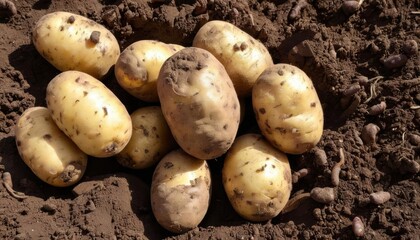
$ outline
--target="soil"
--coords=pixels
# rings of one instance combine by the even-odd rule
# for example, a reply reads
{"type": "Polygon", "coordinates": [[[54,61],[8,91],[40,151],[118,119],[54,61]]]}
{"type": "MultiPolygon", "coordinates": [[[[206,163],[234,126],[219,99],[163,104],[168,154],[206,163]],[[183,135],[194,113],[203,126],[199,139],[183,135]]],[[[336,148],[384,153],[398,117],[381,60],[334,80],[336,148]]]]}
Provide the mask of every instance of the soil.
{"type": "MultiPolygon", "coordinates": [[[[417,239],[420,234],[420,179],[419,175],[420,151],[420,59],[418,49],[410,47],[420,43],[420,15],[415,13],[420,7],[419,0],[367,0],[352,14],[344,14],[341,1],[308,1],[295,18],[288,16],[297,1],[236,0],[166,1],[127,0],[77,1],[22,0],[13,2],[17,11],[7,7],[11,4],[0,4],[0,173],[11,172],[14,190],[24,193],[28,198],[20,200],[12,197],[2,184],[0,188],[0,239],[277,239],[356,239],[351,223],[356,216],[364,222],[364,239],[417,239]],[[308,169],[309,174],[299,179],[293,186],[293,195],[311,191],[315,187],[334,187],[335,200],[327,205],[304,197],[295,210],[282,214],[267,222],[251,223],[238,216],[230,205],[221,183],[222,158],[209,160],[213,183],[212,201],[207,215],[198,228],[184,234],[173,234],[163,229],[154,218],[149,204],[149,189],[153,168],[135,171],[126,169],[119,165],[114,158],[100,159],[90,158],[87,171],[81,182],[74,187],[54,188],[40,181],[22,161],[15,146],[14,129],[17,119],[24,110],[33,106],[45,106],[45,91],[47,83],[59,72],[42,58],[31,43],[31,27],[44,14],[59,10],[68,11],[88,17],[104,25],[114,33],[123,49],[129,44],[140,39],[153,39],[190,46],[195,33],[207,20],[220,19],[233,23],[266,45],[276,63],[291,63],[301,68],[311,77],[323,105],[325,120],[323,137],[316,148],[326,152],[326,165],[321,163],[316,150],[300,155],[289,156],[293,171],[308,169]],[[340,160],[339,149],[344,149],[345,162],[339,173],[340,185],[334,186],[331,180],[332,167],[340,160]],[[390,200],[379,204],[370,201],[370,193],[387,190],[391,196],[390,200]],[[379,132],[372,137],[362,129],[371,122],[379,127],[379,132]],[[370,108],[382,102],[386,103],[386,110],[370,108]],[[291,49],[300,43],[300,49],[291,49]]],[[[130,113],[145,104],[123,92],[111,72],[103,81],[123,101],[130,113]]],[[[246,99],[245,121],[240,128],[240,134],[256,130],[250,99],[246,99]]]]}

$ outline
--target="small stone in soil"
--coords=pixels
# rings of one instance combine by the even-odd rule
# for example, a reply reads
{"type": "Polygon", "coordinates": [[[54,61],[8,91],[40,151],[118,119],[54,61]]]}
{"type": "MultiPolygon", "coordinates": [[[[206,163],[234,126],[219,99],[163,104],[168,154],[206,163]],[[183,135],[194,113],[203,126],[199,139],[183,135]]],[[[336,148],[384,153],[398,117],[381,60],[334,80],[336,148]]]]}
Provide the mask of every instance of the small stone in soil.
{"type": "Polygon", "coordinates": [[[56,212],[57,206],[54,204],[50,203],[46,203],[42,206],[41,210],[45,212],[51,213],[52,214],[56,212]]]}
{"type": "Polygon", "coordinates": [[[312,199],[320,203],[327,204],[328,204],[334,201],[335,199],[334,189],[329,187],[322,188],[318,187],[316,187],[311,190],[310,195],[312,199]]]}

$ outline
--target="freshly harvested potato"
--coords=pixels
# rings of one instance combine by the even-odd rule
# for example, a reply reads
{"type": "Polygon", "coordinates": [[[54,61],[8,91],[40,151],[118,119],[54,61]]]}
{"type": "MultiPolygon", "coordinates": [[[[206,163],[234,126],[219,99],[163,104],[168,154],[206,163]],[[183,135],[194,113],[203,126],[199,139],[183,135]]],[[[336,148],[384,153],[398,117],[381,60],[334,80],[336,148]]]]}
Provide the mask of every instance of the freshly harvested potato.
{"type": "Polygon", "coordinates": [[[231,81],[222,64],[210,53],[203,49],[191,47],[192,48],[185,48],[172,56],[165,62],[161,69],[158,80],[157,85],[158,94],[160,99],[163,114],[168,124],[175,139],[182,149],[194,157],[201,159],[210,159],[218,157],[225,153],[230,147],[236,135],[238,129],[240,117],[240,108],[239,101],[231,81]]]}
{"type": "Polygon", "coordinates": [[[133,43],[122,52],[117,61],[115,67],[115,75],[120,86],[133,96],[147,102],[157,102],[159,100],[156,88],[156,83],[160,69],[165,61],[182,47],[178,45],[171,46],[162,42],[151,40],[142,40],[133,43]]]}
{"type": "Polygon", "coordinates": [[[322,135],[324,118],[321,104],[312,82],[306,74],[300,69],[294,66],[287,64],[279,64],[267,69],[261,74],[253,88],[252,97],[253,107],[260,130],[270,143],[283,152],[291,154],[301,154],[313,148],[319,141],[322,135]]]}
{"type": "Polygon", "coordinates": [[[53,186],[60,187],[64,187],[72,185],[78,182],[82,177],[85,171],[87,164],[87,155],[80,150],[56,125],[51,117],[50,112],[46,107],[31,107],[24,111],[18,120],[15,128],[16,142],[19,154],[25,163],[32,171],[35,175],[43,181],[53,186]]]}
{"type": "Polygon", "coordinates": [[[204,217],[209,207],[211,192],[211,178],[209,169],[205,160],[201,160],[191,156],[180,149],[171,152],[164,157],[158,164],[153,175],[151,187],[151,203],[153,213],[160,225],[171,232],[180,233],[188,231],[198,226],[204,217]]]}
{"type": "Polygon", "coordinates": [[[118,42],[113,34],[103,26],[85,17],[72,13],[59,11],[47,14],[40,18],[33,29],[32,36],[33,43],[38,52],[49,62],[60,71],[73,70],[81,71],[91,75],[99,79],[103,77],[115,63],[120,53],[120,50],[118,42]]]}
{"type": "Polygon", "coordinates": [[[177,146],[170,130],[164,118],[160,106],[151,106],[149,107],[145,107],[138,109],[131,114],[133,129],[132,137],[127,145],[120,153],[116,155],[117,161],[123,166],[135,169],[143,169],[151,166],[159,161],[166,154],[177,146]]]}
{"type": "Polygon", "coordinates": [[[47,87],[46,100],[48,108],[51,112],[53,120],[62,131],[75,142],[78,147],[87,154],[96,157],[107,157],[115,155],[121,151],[126,146],[130,139],[132,134],[132,124],[130,116],[122,102],[100,81],[85,73],[77,71],[66,71],[59,74],[51,80],[47,87]]]}
{"type": "Polygon", "coordinates": [[[273,66],[273,60],[266,47],[260,42],[234,25],[223,21],[215,20],[206,23],[198,31],[193,41],[193,47],[197,47],[205,49],[212,53],[225,67],[233,83],[239,97],[251,95],[252,87],[260,74],[267,68],[273,66]]]}
{"type": "Polygon", "coordinates": [[[223,185],[230,202],[237,213],[247,220],[254,221],[265,221],[277,216],[287,203],[291,193],[292,185],[291,171],[288,159],[286,155],[276,149],[266,141],[262,135],[256,134],[246,134],[237,138],[228,153],[224,161],[222,172],[223,185]]]}

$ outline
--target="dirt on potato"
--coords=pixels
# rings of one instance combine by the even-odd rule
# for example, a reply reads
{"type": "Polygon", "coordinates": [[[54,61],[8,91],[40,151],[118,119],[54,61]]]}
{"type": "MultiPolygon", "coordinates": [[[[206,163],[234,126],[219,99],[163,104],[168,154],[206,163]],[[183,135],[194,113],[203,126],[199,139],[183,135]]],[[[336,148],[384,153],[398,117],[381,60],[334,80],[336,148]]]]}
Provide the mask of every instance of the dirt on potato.
{"type": "MultiPolygon", "coordinates": [[[[292,10],[299,1],[237,0],[160,1],[132,0],[68,1],[34,0],[6,1],[0,3],[0,173],[10,172],[14,190],[25,194],[26,198],[14,192],[10,194],[10,179],[0,184],[0,239],[277,239],[356,239],[353,229],[365,239],[417,239],[420,234],[420,59],[418,48],[420,41],[420,2],[411,0],[367,0],[351,15],[343,13],[341,0],[308,1],[301,8],[292,10]],[[85,176],[77,186],[65,188],[51,187],[39,180],[22,161],[16,149],[14,127],[20,114],[30,106],[45,106],[46,85],[59,72],[40,56],[31,42],[31,30],[37,20],[46,13],[60,10],[80,14],[103,24],[115,34],[122,49],[137,40],[150,39],[190,46],[194,35],[205,22],[215,19],[231,22],[265,44],[276,63],[291,63],[303,69],[313,81],[324,109],[325,129],[317,149],[301,155],[289,156],[293,172],[306,168],[309,173],[294,183],[292,196],[308,193],[315,187],[333,187],[334,198],[331,203],[323,204],[306,197],[297,203],[298,207],[267,222],[254,223],[243,220],[231,207],[222,186],[221,175],[223,157],[209,161],[213,182],[211,205],[205,218],[198,228],[181,235],[173,234],[163,229],[153,217],[149,201],[149,189],[153,168],[135,171],[122,168],[114,158],[97,159],[90,158],[85,176]],[[340,159],[339,148],[343,149],[345,160],[339,173],[339,184],[335,187],[331,180],[331,170],[340,159]],[[391,194],[382,201],[371,201],[371,194],[383,192],[391,194]],[[326,160],[318,161],[319,149],[326,151],[326,160]],[[369,124],[377,125],[375,132],[365,128],[369,124]]],[[[121,99],[130,113],[146,104],[132,97],[119,87],[112,70],[103,81],[121,99]]],[[[250,99],[246,99],[245,119],[240,127],[240,134],[258,132],[250,99]]]]}

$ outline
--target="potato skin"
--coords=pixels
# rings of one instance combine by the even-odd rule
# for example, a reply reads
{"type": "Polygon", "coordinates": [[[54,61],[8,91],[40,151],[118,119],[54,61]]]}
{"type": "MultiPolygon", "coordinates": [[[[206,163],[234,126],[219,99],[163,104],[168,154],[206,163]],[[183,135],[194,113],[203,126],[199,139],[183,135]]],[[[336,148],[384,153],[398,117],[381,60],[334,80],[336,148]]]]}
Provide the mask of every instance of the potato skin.
{"type": "Polygon", "coordinates": [[[87,164],[87,155],[80,150],[56,125],[51,117],[49,110],[44,107],[31,107],[24,111],[18,120],[15,127],[16,143],[19,153],[24,162],[32,171],[35,175],[43,181],[53,186],[60,187],[64,187],[72,185],[78,182],[84,174],[87,164]]]}
{"type": "Polygon", "coordinates": [[[286,64],[279,64],[267,69],[261,74],[253,88],[252,99],[253,107],[260,130],[270,143],[283,152],[291,154],[301,154],[313,148],[319,141],[323,132],[323,110],[316,91],[311,80],[303,71],[294,66],[286,64]]]}
{"type": "Polygon", "coordinates": [[[40,18],[34,27],[32,33],[32,38],[34,46],[43,57],[55,67],[61,71],[72,70],[78,70],[89,74],[98,79],[102,78],[116,62],[120,52],[119,45],[114,35],[107,29],[103,26],[85,17],[72,13],[59,11],[47,14],[40,18]]]}
{"type": "Polygon", "coordinates": [[[134,169],[142,169],[150,167],[156,163],[171,150],[175,149],[177,145],[167,124],[164,118],[160,106],[151,106],[147,107],[139,108],[130,115],[132,120],[133,130],[132,136],[128,144],[120,153],[116,155],[117,161],[123,166],[134,169]]]}
{"type": "Polygon", "coordinates": [[[163,113],[166,120],[176,141],[184,151],[193,156],[200,159],[210,159],[218,157],[225,153],[230,147],[236,135],[238,129],[240,117],[240,108],[239,101],[231,81],[223,66],[212,54],[205,50],[192,47],[183,49],[169,58],[162,67],[158,78],[157,87],[163,113]]]}
{"type": "Polygon", "coordinates": [[[47,87],[46,100],[48,108],[51,112],[53,120],[62,131],[75,142],[78,147],[87,154],[96,157],[107,157],[115,155],[121,151],[128,143],[132,134],[132,124],[130,116],[125,107],[117,97],[100,81],[85,73],[77,71],[67,71],[59,74],[51,80],[47,87]]]}
{"type": "Polygon", "coordinates": [[[260,42],[234,25],[223,21],[216,20],[208,22],[201,27],[194,38],[193,42],[193,46],[205,49],[212,53],[225,67],[235,87],[237,93],[239,97],[250,96],[252,89],[252,87],[260,74],[267,68],[273,65],[273,60],[266,47],[260,42]]]}
{"type": "Polygon", "coordinates": [[[237,213],[247,220],[254,221],[265,221],[277,216],[287,203],[292,189],[291,171],[288,159],[286,155],[276,149],[267,142],[262,135],[256,134],[246,134],[237,138],[228,153],[224,161],[222,172],[223,185],[230,202],[237,213]]]}
{"type": "Polygon", "coordinates": [[[122,52],[117,61],[114,69],[116,78],[121,87],[125,89],[131,95],[144,101],[151,102],[157,102],[159,100],[156,88],[156,83],[159,73],[161,67],[166,60],[175,53],[176,53],[181,46],[171,46],[162,42],[151,40],[142,40],[133,43],[122,52]]]}
{"type": "Polygon", "coordinates": [[[182,150],[178,149],[171,152],[164,157],[158,164],[153,175],[151,187],[151,204],[154,215],[161,226],[170,231],[176,233],[180,233],[188,231],[198,226],[204,217],[209,207],[211,191],[211,175],[206,161],[198,159],[189,155],[182,150]]]}

